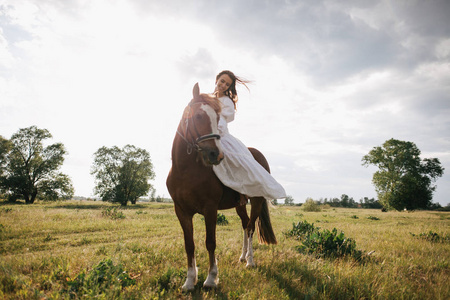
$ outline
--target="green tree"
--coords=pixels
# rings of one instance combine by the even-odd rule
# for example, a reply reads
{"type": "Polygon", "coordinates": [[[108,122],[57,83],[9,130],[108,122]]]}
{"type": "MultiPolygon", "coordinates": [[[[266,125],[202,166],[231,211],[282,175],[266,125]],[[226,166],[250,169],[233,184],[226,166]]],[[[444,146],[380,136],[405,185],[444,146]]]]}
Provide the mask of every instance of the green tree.
{"type": "Polygon", "coordinates": [[[138,198],[147,194],[151,187],[148,181],[154,178],[153,166],[151,162],[149,153],[145,150],[136,147],[131,145],[126,145],[122,150],[116,146],[110,148],[104,147],[98,149],[94,156],[94,162],[90,173],[96,177],[96,185],[93,193],[101,197],[103,201],[117,202],[125,207],[129,201],[134,205],[138,198]]]}
{"type": "Polygon", "coordinates": [[[362,208],[379,209],[380,209],[383,207],[379,202],[379,201],[374,199],[374,198],[369,199],[368,197],[363,197],[365,198],[360,199],[360,203],[362,208]]]}
{"type": "Polygon", "coordinates": [[[44,180],[41,186],[42,186],[40,194],[42,199],[47,200],[56,200],[60,199],[65,200],[71,200],[74,194],[74,189],[72,185],[70,177],[64,174],[58,173],[50,180],[44,180]]]}
{"type": "Polygon", "coordinates": [[[288,195],[287,195],[285,199],[285,205],[290,205],[290,206],[294,205],[294,200],[292,196],[288,195]]]}
{"type": "Polygon", "coordinates": [[[5,164],[4,171],[5,175],[1,177],[0,186],[9,193],[9,200],[14,201],[20,197],[24,197],[26,204],[31,204],[35,202],[36,198],[51,199],[56,199],[61,197],[70,198],[73,196],[73,188],[70,178],[66,175],[56,172],[63,164],[66,151],[62,143],[57,143],[44,147],[43,141],[52,137],[48,130],[44,129],[40,129],[35,126],[20,129],[17,133],[13,134],[10,140],[10,148],[5,157],[5,164]],[[51,193],[53,197],[46,197],[51,193]]]}
{"type": "Polygon", "coordinates": [[[421,152],[414,143],[402,141],[394,139],[390,139],[381,146],[375,147],[366,155],[362,159],[364,166],[375,165],[379,170],[374,173],[372,182],[375,186],[380,203],[387,209],[392,209],[401,210],[405,208],[410,209],[424,209],[429,208],[432,203],[432,195],[436,188],[434,184],[438,177],[442,177],[444,169],[437,158],[425,159],[420,158],[421,152]]]}
{"type": "Polygon", "coordinates": [[[357,207],[357,205],[354,199],[345,194],[342,194],[341,197],[340,206],[345,207],[357,207]]]}
{"type": "Polygon", "coordinates": [[[6,165],[6,158],[11,148],[11,144],[9,140],[6,139],[2,136],[0,136],[0,199],[4,198],[3,197],[4,189],[1,184],[4,180],[4,176],[6,165]]]}
{"type": "Polygon", "coordinates": [[[6,158],[11,148],[11,142],[3,137],[4,136],[0,136],[0,178],[2,177],[5,170],[6,164],[6,158]]]}

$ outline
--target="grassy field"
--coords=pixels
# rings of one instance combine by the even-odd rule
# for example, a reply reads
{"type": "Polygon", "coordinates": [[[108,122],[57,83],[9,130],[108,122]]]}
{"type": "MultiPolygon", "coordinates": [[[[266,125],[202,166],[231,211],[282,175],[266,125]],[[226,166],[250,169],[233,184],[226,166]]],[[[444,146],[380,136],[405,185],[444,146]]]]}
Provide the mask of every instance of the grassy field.
{"type": "Polygon", "coordinates": [[[450,299],[450,243],[448,239],[450,232],[450,213],[425,211],[415,212],[383,212],[375,210],[329,208],[320,212],[306,212],[295,206],[278,206],[271,209],[272,221],[279,245],[265,246],[254,243],[256,268],[248,269],[238,261],[241,249],[242,233],[239,219],[233,210],[223,211],[230,224],[217,227],[217,253],[219,269],[219,288],[205,291],[201,286],[207,275],[208,259],[204,241],[205,231],[202,216],[196,215],[194,224],[199,281],[194,292],[182,293],[181,287],[186,277],[186,258],[181,228],[174,213],[172,204],[140,204],[121,209],[107,203],[79,201],[25,205],[0,203],[0,299],[253,299],[450,299]],[[293,228],[293,223],[305,220],[323,229],[337,229],[356,241],[356,247],[364,253],[375,251],[362,262],[351,257],[337,258],[318,258],[312,254],[301,254],[296,249],[302,242],[283,234],[293,228]],[[430,231],[442,239],[437,241],[430,238],[430,231]]]}

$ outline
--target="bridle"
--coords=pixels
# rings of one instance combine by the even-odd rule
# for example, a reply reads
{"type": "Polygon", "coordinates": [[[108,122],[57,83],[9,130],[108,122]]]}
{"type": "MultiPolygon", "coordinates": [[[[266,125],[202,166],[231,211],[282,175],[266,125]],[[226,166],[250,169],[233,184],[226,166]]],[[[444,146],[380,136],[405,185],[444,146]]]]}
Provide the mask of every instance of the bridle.
{"type": "MultiPolygon", "coordinates": [[[[204,135],[200,135],[196,126],[194,119],[191,117],[186,117],[185,120],[185,131],[184,135],[178,130],[177,129],[177,133],[187,144],[187,154],[189,155],[191,154],[193,149],[198,152],[201,152],[205,150],[198,144],[213,139],[220,140],[220,136],[221,135],[212,133],[204,135]],[[192,125],[197,136],[196,139],[188,129],[189,125],[189,119],[192,119],[192,125]],[[187,134],[189,133],[191,137],[191,141],[190,142],[187,138],[187,134]]],[[[190,113],[191,107],[191,103],[188,105],[189,109],[189,113],[190,113]]]]}

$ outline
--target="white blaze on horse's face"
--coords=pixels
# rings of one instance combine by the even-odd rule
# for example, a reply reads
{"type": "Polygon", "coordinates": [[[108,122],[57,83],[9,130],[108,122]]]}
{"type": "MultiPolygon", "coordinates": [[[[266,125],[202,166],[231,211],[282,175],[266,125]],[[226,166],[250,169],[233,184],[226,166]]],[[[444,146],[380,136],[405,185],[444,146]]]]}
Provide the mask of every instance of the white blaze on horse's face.
{"type": "MultiPolygon", "coordinates": [[[[218,116],[217,114],[212,107],[206,104],[202,104],[200,108],[202,110],[207,114],[210,120],[211,128],[211,133],[214,134],[219,134],[218,125],[218,116]]],[[[223,152],[220,141],[218,139],[214,139],[215,146],[219,149],[220,153],[224,153],[223,152]]]]}

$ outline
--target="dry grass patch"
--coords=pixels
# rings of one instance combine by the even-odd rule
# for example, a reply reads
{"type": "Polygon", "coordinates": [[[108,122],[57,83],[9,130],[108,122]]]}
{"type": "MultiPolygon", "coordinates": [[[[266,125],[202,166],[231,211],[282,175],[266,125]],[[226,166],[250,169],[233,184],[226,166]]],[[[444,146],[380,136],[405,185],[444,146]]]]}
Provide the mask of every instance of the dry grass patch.
{"type": "Polygon", "coordinates": [[[140,204],[117,210],[125,217],[114,219],[104,215],[103,211],[116,207],[108,203],[70,201],[55,203],[39,203],[35,205],[9,205],[3,203],[0,207],[0,299],[79,299],[92,297],[122,299],[303,299],[372,299],[377,298],[450,299],[449,280],[450,243],[443,241],[437,242],[417,237],[430,231],[444,237],[450,234],[450,213],[421,211],[409,213],[401,212],[382,213],[378,210],[346,209],[326,209],[319,212],[306,212],[295,206],[279,206],[271,209],[271,218],[279,244],[270,246],[254,244],[256,269],[248,269],[238,261],[242,244],[242,232],[239,219],[233,210],[221,211],[229,224],[217,227],[217,252],[220,282],[217,290],[204,290],[201,286],[207,275],[208,259],[205,247],[205,226],[201,216],[195,216],[194,222],[197,262],[199,269],[199,281],[194,292],[185,294],[180,288],[186,277],[186,257],[181,230],[171,204],[140,204]],[[302,242],[288,237],[283,234],[299,221],[307,221],[324,230],[337,229],[356,242],[356,248],[366,253],[374,251],[369,260],[362,263],[351,257],[325,258],[299,253],[295,248],[302,242]],[[95,279],[94,272],[105,273],[111,289],[105,289],[103,283],[95,279]],[[118,278],[117,270],[125,272],[130,278],[118,278]],[[90,287],[93,292],[83,294],[82,287],[90,287]],[[71,289],[70,281],[79,286],[71,289]],[[380,220],[368,219],[370,215],[380,220]]]}

